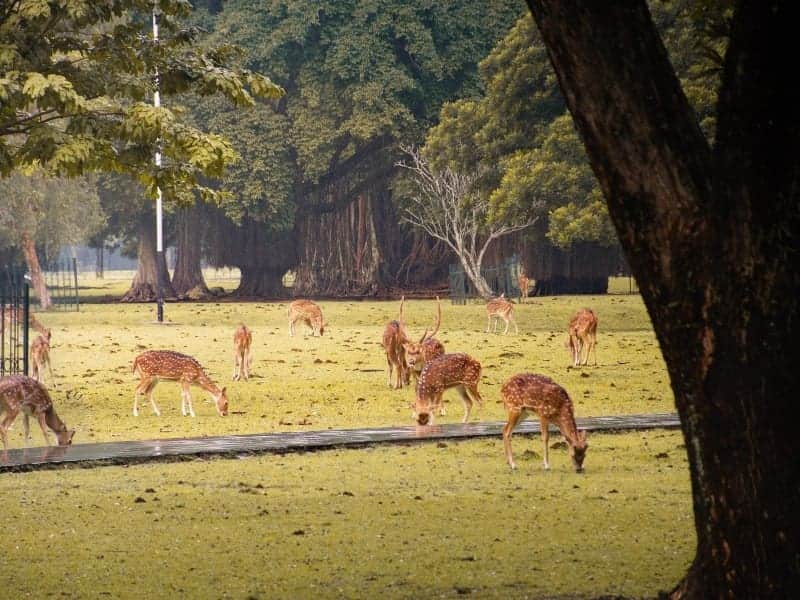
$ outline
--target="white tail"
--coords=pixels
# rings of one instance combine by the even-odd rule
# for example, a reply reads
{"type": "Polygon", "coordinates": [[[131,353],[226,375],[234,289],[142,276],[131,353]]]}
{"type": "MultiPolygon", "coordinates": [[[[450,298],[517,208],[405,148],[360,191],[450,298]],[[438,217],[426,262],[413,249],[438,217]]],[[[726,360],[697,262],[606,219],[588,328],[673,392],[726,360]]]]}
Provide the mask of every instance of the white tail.
{"type": "Polygon", "coordinates": [[[252,360],[251,348],[252,342],[252,331],[243,324],[239,325],[234,334],[234,354],[235,358],[234,365],[233,380],[238,380],[243,377],[246,381],[249,379],[252,360]]]}

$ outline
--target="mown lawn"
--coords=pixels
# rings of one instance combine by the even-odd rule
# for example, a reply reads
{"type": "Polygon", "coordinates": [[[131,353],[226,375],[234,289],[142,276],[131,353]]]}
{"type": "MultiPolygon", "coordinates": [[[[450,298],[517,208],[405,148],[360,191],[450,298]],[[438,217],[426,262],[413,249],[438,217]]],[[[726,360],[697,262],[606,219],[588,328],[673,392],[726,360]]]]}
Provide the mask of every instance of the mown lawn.
{"type": "MultiPolygon", "coordinates": [[[[513,442],[519,470],[512,473],[504,463],[500,439],[165,463],[0,474],[0,493],[5,500],[3,568],[0,573],[0,597],[154,598],[461,597],[511,598],[614,594],[638,597],[671,587],[688,566],[695,544],[685,451],[678,431],[591,435],[585,475],[575,475],[563,448],[551,453],[552,472],[541,471],[541,440],[518,435],[513,442]]],[[[389,390],[380,340],[384,322],[397,317],[398,302],[321,301],[329,326],[324,337],[287,336],[286,303],[167,303],[168,326],[154,324],[154,305],[88,304],[78,313],[41,313],[38,318],[53,329],[53,360],[58,388],[52,393],[60,416],[76,431],[75,443],[115,440],[411,424],[412,389],[389,390]],[[196,418],[181,417],[179,387],[165,382],[155,389],[162,416],[157,418],[145,403],[136,419],[131,414],[133,389],[132,360],[141,350],[174,349],[194,355],[229,393],[231,414],[221,419],[203,391],[194,391],[196,418]],[[240,321],[254,329],[254,378],[232,384],[232,334],[240,321]]],[[[533,299],[516,309],[520,335],[487,334],[484,306],[443,304],[441,339],[449,351],[468,352],[482,362],[484,409],[473,413],[474,420],[503,420],[498,389],[511,374],[529,370],[553,377],[571,392],[578,416],[674,411],[667,373],[640,297],[633,295],[533,299]],[[590,306],[599,314],[598,365],[572,370],[564,343],[566,321],[580,306],[590,306]]],[[[433,320],[435,302],[411,300],[406,309],[408,329],[418,336],[433,320]]],[[[452,392],[442,422],[459,422],[463,410],[452,392]]],[[[19,422],[9,434],[12,448],[23,445],[19,422]]]]}

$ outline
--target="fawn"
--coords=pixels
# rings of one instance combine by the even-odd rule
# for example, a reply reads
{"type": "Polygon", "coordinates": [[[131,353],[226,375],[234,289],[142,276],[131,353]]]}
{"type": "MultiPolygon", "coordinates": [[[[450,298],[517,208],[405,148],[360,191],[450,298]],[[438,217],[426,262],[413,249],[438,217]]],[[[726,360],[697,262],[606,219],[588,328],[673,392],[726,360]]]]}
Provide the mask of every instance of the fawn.
{"type": "Polygon", "coordinates": [[[141,379],[135,390],[133,409],[133,416],[138,416],[138,399],[140,394],[147,394],[156,415],[160,417],[160,411],[154,400],[153,391],[158,382],[162,380],[180,382],[182,390],[181,414],[187,416],[187,404],[189,416],[195,417],[190,392],[190,386],[194,384],[199,386],[210,393],[216,404],[216,409],[220,416],[226,416],[228,412],[228,400],[225,387],[220,388],[207,376],[199,362],[192,357],[173,351],[146,351],[136,357],[133,363],[133,372],[139,375],[141,379]]]}
{"type": "Polygon", "coordinates": [[[465,412],[462,422],[466,423],[468,419],[474,399],[481,408],[483,401],[477,389],[481,373],[481,363],[466,354],[460,353],[453,353],[440,356],[427,363],[420,374],[416,391],[416,401],[413,407],[414,417],[419,425],[433,424],[433,410],[437,407],[442,408],[442,396],[445,390],[455,387],[459,393],[465,405],[465,412]]]}
{"type": "Polygon", "coordinates": [[[444,354],[445,350],[441,342],[433,338],[440,328],[441,320],[441,307],[439,298],[437,295],[437,312],[433,330],[430,334],[426,328],[418,343],[407,339],[403,344],[407,368],[417,381],[426,363],[435,358],[444,354]]]}
{"type": "Polygon", "coordinates": [[[234,333],[234,348],[235,360],[233,376],[233,380],[239,380],[243,376],[246,382],[249,378],[252,361],[251,347],[252,343],[252,331],[241,323],[234,333]]]}
{"type": "Polygon", "coordinates": [[[528,297],[528,292],[530,280],[526,275],[524,271],[520,271],[518,277],[518,285],[520,293],[520,303],[524,303],[524,299],[528,297]]]}
{"type": "Polygon", "coordinates": [[[306,325],[312,329],[312,335],[317,333],[322,337],[327,323],[324,322],[321,310],[313,301],[303,299],[299,299],[291,302],[288,309],[289,329],[289,335],[293,337],[295,330],[295,323],[302,320],[306,325]]]}
{"type": "Polygon", "coordinates": [[[568,326],[569,338],[567,344],[572,354],[573,362],[573,366],[588,365],[589,355],[594,349],[594,364],[597,365],[596,354],[596,334],[598,322],[597,316],[591,309],[583,308],[576,313],[570,321],[568,326]],[[586,352],[585,359],[581,361],[583,350],[585,346],[586,352]]]}
{"type": "Polygon", "coordinates": [[[404,296],[401,299],[399,314],[399,320],[393,320],[387,323],[384,330],[382,340],[382,345],[385,351],[388,366],[387,379],[387,385],[395,389],[399,389],[409,384],[409,371],[407,367],[404,345],[407,340],[404,329],[403,322],[403,318],[404,296]],[[392,382],[392,373],[396,372],[395,383],[392,382]]]}
{"type": "Polygon", "coordinates": [[[48,369],[50,378],[55,388],[55,384],[50,359],[50,347],[51,333],[48,329],[47,335],[39,335],[34,341],[31,346],[30,353],[30,357],[32,365],[32,377],[44,385],[45,382],[44,371],[45,365],[48,369]]]}
{"type": "Polygon", "coordinates": [[[497,332],[497,325],[500,319],[504,320],[506,325],[504,334],[508,334],[509,323],[513,323],[515,328],[515,333],[518,333],[517,325],[513,315],[514,305],[507,299],[506,299],[503,292],[500,297],[489,300],[486,306],[488,322],[486,332],[489,332],[493,318],[497,319],[494,323],[494,332],[497,332]]]}
{"type": "Polygon", "coordinates": [[[24,417],[24,433],[26,447],[30,436],[29,419],[31,415],[36,417],[39,423],[47,445],[51,445],[47,430],[48,426],[56,435],[59,446],[71,445],[75,430],[68,430],[65,424],[57,415],[50,397],[44,385],[30,377],[19,375],[12,375],[0,379],[0,414],[4,413],[4,417],[0,423],[0,436],[3,442],[4,450],[7,451],[7,430],[21,411],[24,417]]]}
{"type": "Polygon", "coordinates": [[[570,456],[576,472],[583,472],[583,464],[588,446],[585,432],[577,429],[574,417],[573,404],[566,390],[547,377],[529,373],[513,375],[501,388],[501,396],[509,419],[503,430],[503,439],[506,458],[507,462],[512,469],[516,469],[511,450],[511,437],[513,430],[529,411],[535,412],[540,418],[542,439],[544,448],[544,468],[549,470],[549,423],[555,423],[568,443],[570,456]]]}

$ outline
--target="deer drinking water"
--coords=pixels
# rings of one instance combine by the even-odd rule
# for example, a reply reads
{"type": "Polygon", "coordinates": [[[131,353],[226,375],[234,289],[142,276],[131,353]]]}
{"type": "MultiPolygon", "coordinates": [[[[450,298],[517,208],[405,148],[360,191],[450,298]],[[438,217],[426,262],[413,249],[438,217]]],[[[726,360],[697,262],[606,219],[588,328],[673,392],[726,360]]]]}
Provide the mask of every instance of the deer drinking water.
{"type": "Polygon", "coordinates": [[[481,373],[481,363],[466,354],[460,353],[453,353],[440,356],[427,363],[423,369],[418,382],[416,392],[416,399],[413,409],[415,419],[419,425],[433,424],[433,411],[442,404],[442,396],[445,390],[455,387],[464,402],[465,412],[462,422],[467,423],[474,399],[481,408],[483,401],[477,389],[481,373]]]}
{"type": "Polygon", "coordinates": [[[404,297],[401,297],[399,315],[399,319],[388,322],[385,327],[382,338],[382,345],[386,354],[387,364],[387,385],[395,389],[399,389],[409,384],[409,371],[407,367],[405,350],[404,346],[407,339],[404,329],[403,322],[403,317],[404,297]],[[395,373],[395,383],[392,382],[392,374],[395,373]]]}
{"type": "Polygon", "coordinates": [[[233,376],[233,380],[239,380],[243,377],[246,382],[249,378],[252,361],[251,347],[252,343],[252,331],[243,324],[239,325],[234,334],[234,350],[235,360],[233,376]]]}
{"type": "Polygon", "coordinates": [[[403,343],[407,368],[417,381],[426,363],[446,353],[443,344],[434,337],[438,331],[441,323],[441,307],[439,298],[437,295],[437,313],[432,333],[429,334],[427,328],[418,342],[414,342],[408,339],[403,343]]]}
{"type": "Polygon", "coordinates": [[[312,335],[316,334],[323,335],[326,324],[323,320],[322,312],[318,305],[312,301],[303,299],[299,299],[290,303],[287,313],[289,321],[289,335],[293,337],[295,330],[295,323],[302,320],[308,327],[312,329],[312,335]]]}
{"type": "Polygon", "coordinates": [[[489,333],[493,318],[495,319],[493,332],[497,332],[497,323],[502,319],[506,325],[504,334],[508,334],[509,323],[513,323],[515,328],[515,333],[519,333],[513,313],[514,309],[513,303],[504,297],[502,293],[500,297],[489,300],[486,306],[488,322],[486,332],[489,333]]]}
{"type": "Polygon", "coordinates": [[[210,393],[215,402],[217,411],[221,417],[227,415],[228,409],[228,401],[225,388],[219,388],[205,373],[199,362],[192,357],[173,351],[146,351],[135,358],[132,371],[140,376],[140,381],[135,390],[133,409],[133,415],[138,417],[138,399],[140,394],[147,394],[156,415],[160,417],[160,411],[153,397],[153,390],[160,380],[171,381],[178,381],[181,386],[181,412],[183,416],[187,416],[187,405],[189,415],[195,417],[190,394],[190,385],[197,385],[210,393]]]}
{"type": "Polygon", "coordinates": [[[24,417],[24,433],[26,447],[29,439],[29,419],[31,415],[35,416],[39,423],[47,445],[50,446],[50,439],[47,431],[48,427],[55,433],[60,446],[70,445],[74,435],[74,430],[68,430],[65,424],[57,415],[50,397],[44,385],[32,378],[21,375],[12,375],[0,379],[0,414],[5,414],[0,423],[0,432],[5,452],[8,448],[7,433],[8,429],[21,411],[24,417]]]}
{"type": "Polygon", "coordinates": [[[30,358],[32,365],[32,377],[43,384],[45,383],[44,368],[47,367],[51,381],[55,387],[50,358],[50,347],[51,333],[49,329],[46,335],[39,335],[32,344],[30,350],[30,358]]]}
{"type": "Polygon", "coordinates": [[[596,314],[591,309],[583,308],[576,313],[569,322],[568,328],[569,338],[567,343],[572,355],[573,362],[573,366],[588,365],[589,355],[594,349],[594,364],[597,365],[596,354],[596,333],[598,324],[598,320],[596,314]],[[584,347],[586,349],[585,358],[581,360],[584,347]]]}
{"type": "Polygon", "coordinates": [[[576,472],[582,472],[585,455],[588,447],[585,431],[578,431],[574,417],[573,404],[566,390],[547,377],[529,373],[524,373],[512,376],[501,388],[501,396],[509,419],[503,430],[504,448],[507,462],[512,469],[516,468],[511,451],[511,437],[513,430],[529,411],[535,412],[540,417],[541,433],[544,450],[544,468],[549,470],[549,426],[551,422],[556,424],[569,445],[569,452],[576,472]]]}

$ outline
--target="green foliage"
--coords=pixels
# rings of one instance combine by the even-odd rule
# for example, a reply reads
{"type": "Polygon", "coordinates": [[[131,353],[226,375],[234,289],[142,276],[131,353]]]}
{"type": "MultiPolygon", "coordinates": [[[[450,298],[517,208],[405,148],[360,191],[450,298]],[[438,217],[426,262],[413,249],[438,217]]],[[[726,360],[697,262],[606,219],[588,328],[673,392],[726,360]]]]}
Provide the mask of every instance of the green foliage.
{"type": "Polygon", "coordinates": [[[138,178],[152,197],[159,186],[167,199],[188,200],[196,188],[206,198],[217,199],[220,193],[201,184],[201,177],[219,178],[236,156],[228,141],[187,124],[172,106],[156,108],[148,104],[155,90],[154,73],[158,72],[158,87],[163,97],[188,92],[222,95],[235,106],[251,106],[254,94],[278,99],[284,90],[254,71],[232,66],[240,54],[237,48],[225,43],[200,51],[197,46],[198,29],[181,26],[193,7],[186,0],[159,0],[155,5],[159,13],[160,39],[156,45],[150,32],[153,2],[146,0],[24,0],[3,4],[0,21],[0,175],[27,165],[39,165],[52,175],[73,176],[94,170],[126,172],[138,178]],[[152,158],[157,148],[163,153],[163,166],[156,169],[152,158]]]}

